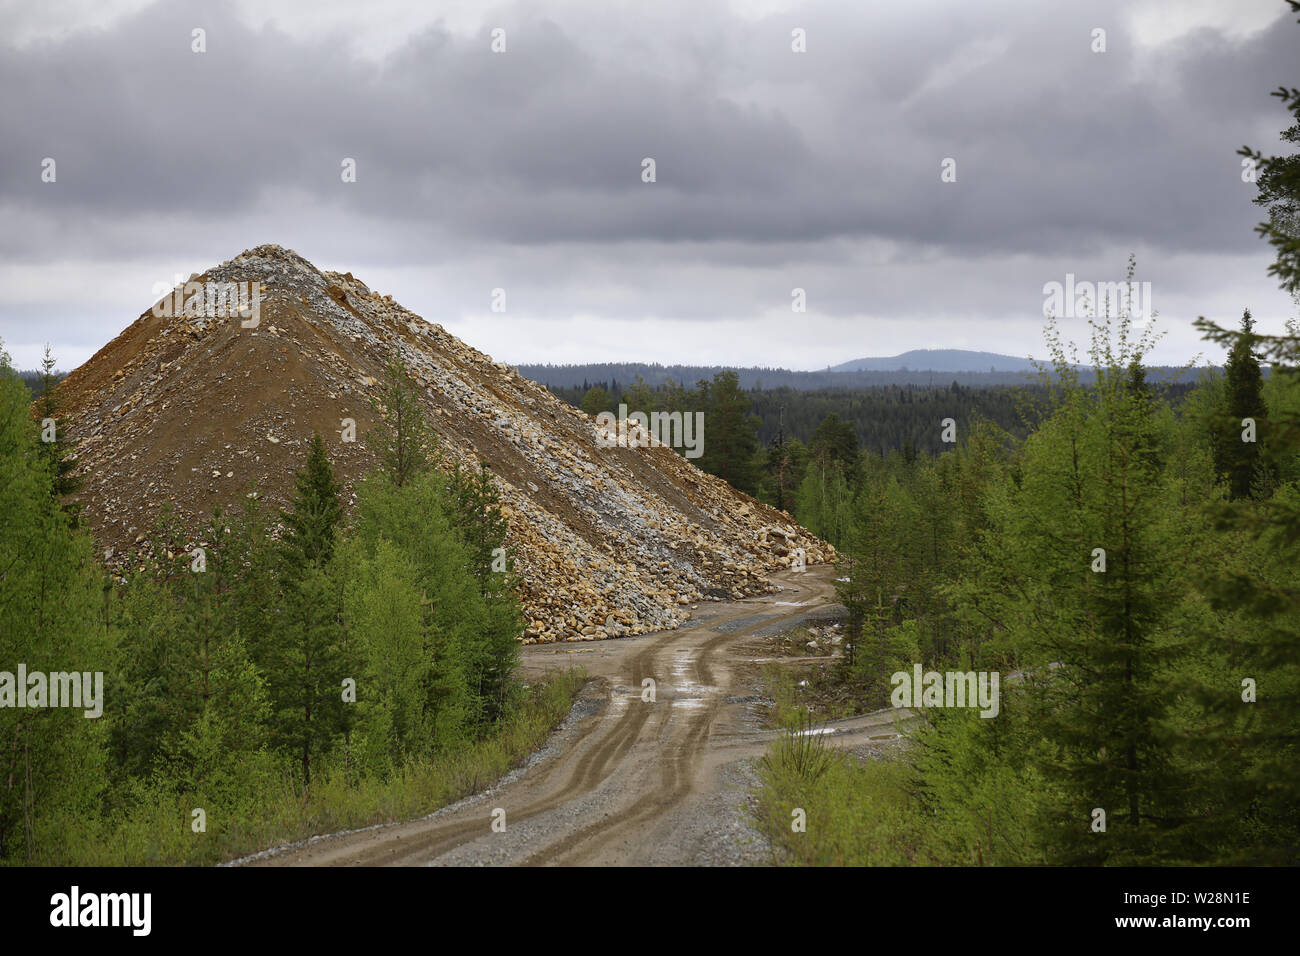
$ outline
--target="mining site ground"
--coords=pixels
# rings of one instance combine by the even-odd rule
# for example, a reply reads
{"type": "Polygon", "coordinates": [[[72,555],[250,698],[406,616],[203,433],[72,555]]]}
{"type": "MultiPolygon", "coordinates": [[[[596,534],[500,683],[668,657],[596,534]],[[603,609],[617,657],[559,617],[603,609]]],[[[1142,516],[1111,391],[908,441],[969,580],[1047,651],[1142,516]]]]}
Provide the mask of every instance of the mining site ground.
{"type": "MultiPolygon", "coordinates": [[[[746,865],[772,862],[770,850],[748,823],[747,805],[754,782],[753,759],[760,757],[779,732],[764,726],[769,707],[758,692],[758,674],[772,643],[764,638],[836,612],[832,567],[819,565],[803,573],[783,572],[772,577],[780,592],[737,601],[702,605],[693,621],[679,629],[605,641],[524,647],[524,675],[581,665],[590,677],[567,720],[532,759],[491,788],[420,819],[314,838],[237,860],[236,865],[363,865],[746,865]],[[642,699],[645,678],[654,680],[654,702],[642,699]]],[[[856,748],[897,737],[900,712],[886,710],[829,723],[825,740],[835,747],[856,748]]]]}

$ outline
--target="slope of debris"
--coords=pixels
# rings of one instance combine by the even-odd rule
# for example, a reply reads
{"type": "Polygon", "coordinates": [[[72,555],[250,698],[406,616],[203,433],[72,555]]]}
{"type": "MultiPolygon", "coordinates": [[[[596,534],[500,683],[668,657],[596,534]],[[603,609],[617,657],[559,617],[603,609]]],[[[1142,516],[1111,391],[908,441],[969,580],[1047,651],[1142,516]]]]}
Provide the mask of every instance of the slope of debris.
{"type": "Polygon", "coordinates": [[[386,363],[396,354],[420,388],[427,415],[447,457],[472,467],[485,459],[501,494],[528,624],[525,642],[598,639],[679,626],[694,602],[770,591],[764,573],[787,567],[799,548],[810,565],[835,559],[833,551],[780,512],[736,491],[666,447],[629,441],[606,448],[595,420],[346,273],[321,272],[291,250],[264,244],[190,280],[253,283],[263,289],[255,328],[233,316],[145,313],[61,385],[63,425],[77,444],[85,521],[110,558],[146,541],[165,502],[172,503],[183,527],[197,536],[215,504],[228,509],[255,487],[271,514],[285,505],[312,431],[320,431],[350,497],[353,482],[376,462],[364,439],[377,417],[371,405],[386,363]],[[354,419],[358,441],[345,441],[343,419],[354,419]]]}

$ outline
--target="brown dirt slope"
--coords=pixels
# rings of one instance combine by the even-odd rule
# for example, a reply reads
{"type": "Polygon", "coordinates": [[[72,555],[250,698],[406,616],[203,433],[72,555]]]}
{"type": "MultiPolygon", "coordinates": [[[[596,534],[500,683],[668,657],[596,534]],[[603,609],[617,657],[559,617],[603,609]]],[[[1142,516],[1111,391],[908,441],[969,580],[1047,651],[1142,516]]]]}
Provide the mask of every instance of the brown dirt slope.
{"type": "Polygon", "coordinates": [[[397,355],[421,390],[427,413],[447,457],[471,466],[486,460],[500,489],[529,623],[524,641],[589,640],[678,626],[699,599],[745,596],[769,590],[766,574],[789,566],[793,549],[804,548],[809,565],[834,559],[834,552],[782,513],[738,492],[665,447],[599,447],[595,421],[530,381],[344,273],[321,272],[291,250],[264,244],[193,278],[197,282],[255,282],[263,288],[258,327],[245,329],[237,317],[155,316],[150,309],[61,384],[63,425],[75,441],[85,483],[80,496],[89,528],[115,560],[149,539],[163,504],[170,501],[186,530],[197,535],[214,506],[230,507],[255,488],[271,511],[284,505],[313,430],[321,433],[351,497],[351,484],[376,462],[364,439],[377,418],[370,405],[386,362],[397,355]],[[341,441],[345,418],[355,419],[358,442],[341,441]]]}

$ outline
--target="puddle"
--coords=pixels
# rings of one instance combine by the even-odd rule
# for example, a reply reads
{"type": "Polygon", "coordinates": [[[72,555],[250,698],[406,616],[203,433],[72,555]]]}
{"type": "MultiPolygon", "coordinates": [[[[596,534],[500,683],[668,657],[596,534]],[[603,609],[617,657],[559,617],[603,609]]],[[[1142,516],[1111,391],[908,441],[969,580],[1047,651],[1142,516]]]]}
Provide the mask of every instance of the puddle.
{"type": "Polygon", "coordinates": [[[702,709],[707,703],[706,698],[691,697],[689,698],[674,698],[671,702],[673,708],[681,708],[691,710],[702,709]]]}

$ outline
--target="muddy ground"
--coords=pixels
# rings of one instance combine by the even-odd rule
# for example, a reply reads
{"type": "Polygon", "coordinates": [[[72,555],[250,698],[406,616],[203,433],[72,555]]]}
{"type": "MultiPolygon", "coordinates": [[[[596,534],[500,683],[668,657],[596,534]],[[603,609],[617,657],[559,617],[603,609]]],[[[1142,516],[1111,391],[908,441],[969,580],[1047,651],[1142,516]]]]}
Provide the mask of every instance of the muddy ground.
{"type": "MultiPolygon", "coordinates": [[[[772,702],[762,695],[762,673],[781,646],[778,637],[800,623],[823,621],[837,614],[831,568],[776,575],[782,590],[775,594],[701,607],[689,627],[603,642],[526,647],[523,656],[524,673],[537,677],[552,669],[582,665],[590,676],[569,717],[538,754],[491,789],[418,820],[323,837],[262,853],[239,862],[249,865],[740,865],[770,863],[772,853],[749,823],[748,800],[755,783],[754,762],[779,732],[768,725],[772,702]],[[645,700],[646,678],[654,681],[654,701],[645,700]]],[[[883,711],[829,723],[828,743],[862,753],[897,737],[896,712],[883,711]]]]}

